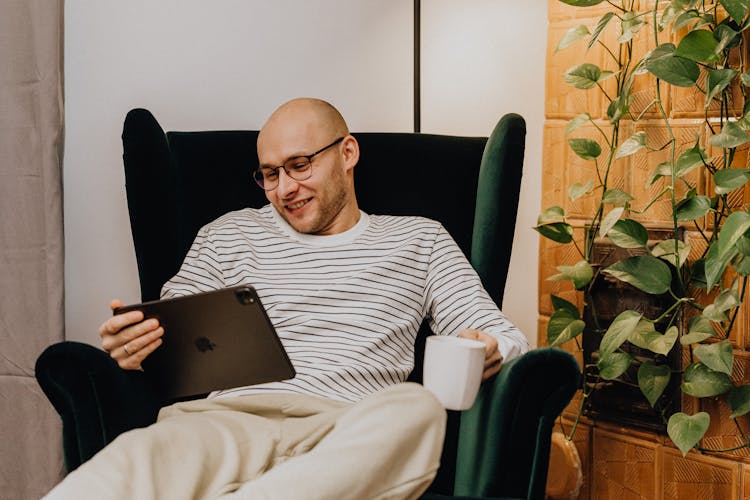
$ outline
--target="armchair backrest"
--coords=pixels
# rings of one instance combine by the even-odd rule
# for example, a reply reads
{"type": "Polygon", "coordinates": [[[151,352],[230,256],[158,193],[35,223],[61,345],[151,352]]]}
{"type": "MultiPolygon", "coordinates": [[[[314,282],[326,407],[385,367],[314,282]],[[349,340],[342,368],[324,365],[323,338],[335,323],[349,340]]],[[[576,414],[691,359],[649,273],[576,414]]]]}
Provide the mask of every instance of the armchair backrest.
{"type": "MultiPolygon", "coordinates": [[[[524,151],[525,123],[519,115],[509,114],[500,120],[489,138],[405,133],[354,133],[361,148],[360,162],[355,169],[355,184],[359,205],[367,214],[420,215],[441,221],[474,266],[492,298],[501,306],[513,241],[524,151]]],[[[128,205],[139,273],[142,300],[158,299],[162,285],[177,272],[199,228],[226,212],[246,207],[260,207],[267,203],[263,191],[256,186],[251,175],[258,163],[256,148],[257,131],[164,132],[150,111],[134,108],[126,117],[122,136],[128,205]]],[[[458,415],[449,417],[449,428],[437,490],[452,491],[457,439],[458,415]]],[[[417,345],[415,379],[419,379],[424,337],[430,331],[423,327],[417,345]]]]}
{"type": "MultiPolygon", "coordinates": [[[[361,146],[361,160],[355,171],[356,191],[361,208],[369,213],[399,215],[421,215],[441,221],[477,269],[493,299],[501,305],[515,225],[524,151],[525,123],[519,115],[509,114],[501,119],[489,138],[465,137],[404,133],[354,133],[361,146]]],[[[126,117],[122,137],[128,204],[139,272],[142,300],[158,299],[161,286],[176,273],[198,229],[224,213],[244,207],[259,207],[267,203],[263,192],[253,182],[251,174],[258,164],[256,149],[257,131],[164,132],[152,114],[144,109],[133,109],[126,117]]]]}

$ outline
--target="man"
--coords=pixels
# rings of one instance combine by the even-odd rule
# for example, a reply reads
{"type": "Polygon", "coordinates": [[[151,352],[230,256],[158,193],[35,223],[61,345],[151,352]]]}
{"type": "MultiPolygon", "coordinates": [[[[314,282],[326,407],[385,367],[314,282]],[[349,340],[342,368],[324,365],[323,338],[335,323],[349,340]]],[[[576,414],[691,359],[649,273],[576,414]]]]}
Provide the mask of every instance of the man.
{"type": "MultiPolygon", "coordinates": [[[[504,359],[514,358],[528,349],[524,336],[504,318],[482,287],[478,277],[441,224],[418,217],[369,216],[359,210],[354,190],[353,173],[360,151],[339,112],[325,101],[297,98],[276,109],[258,135],[259,170],[254,174],[271,205],[228,213],[200,230],[178,274],[163,286],[162,297],[172,297],[247,283],[255,286],[298,373],[292,380],[219,391],[204,399],[163,408],[155,425],[123,434],[54,489],[50,498],[212,498],[397,499],[418,497],[432,481],[439,465],[446,414],[429,392],[417,384],[403,383],[413,366],[413,343],[420,324],[427,317],[435,333],[473,338],[486,343],[484,380],[498,373],[504,359]]],[[[130,312],[110,318],[101,325],[102,346],[123,369],[140,369],[142,361],[160,345],[164,331],[155,319],[144,320],[141,312],[130,312]]],[[[124,304],[113,300],[112,309],[124,304]]]]}

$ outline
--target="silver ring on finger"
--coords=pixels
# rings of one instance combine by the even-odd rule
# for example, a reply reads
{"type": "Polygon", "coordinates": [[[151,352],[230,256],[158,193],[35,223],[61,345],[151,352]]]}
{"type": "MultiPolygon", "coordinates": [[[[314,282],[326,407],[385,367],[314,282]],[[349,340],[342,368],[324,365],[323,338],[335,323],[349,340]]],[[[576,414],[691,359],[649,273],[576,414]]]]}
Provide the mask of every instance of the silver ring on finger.
{"type": "Polygon", "coordinates": [[[132,355],[128,348],[128,344],[127,343],[123,345],[123,348],[126,353],[128,356],[132,355]]]}

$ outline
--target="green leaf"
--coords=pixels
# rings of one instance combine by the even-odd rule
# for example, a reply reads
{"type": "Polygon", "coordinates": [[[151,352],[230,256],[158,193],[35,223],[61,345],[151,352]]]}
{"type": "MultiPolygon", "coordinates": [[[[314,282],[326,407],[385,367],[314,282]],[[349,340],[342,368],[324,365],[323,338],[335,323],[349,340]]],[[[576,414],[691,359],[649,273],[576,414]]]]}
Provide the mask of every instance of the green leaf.
{"type": "Polygon", "coordinates": [[[741,83],[745,86],[750,86],[750,72],[746,73],[744,73],[740,75],[740,79],[741,83]]]}
{"type": "Polygon", "coordinates": [[[746,384],[732,389],[728,396],[728,401],[730,408],[733,411],[729,418],[736,418],[750,412],[750,385],[746,384]]]}
{"type": "Polygon", "coordinates": [[[598,5],[600,3],[605,0],[559,0],[562,2],[569,5],[580,7],[585,7],[598,5]]]}
{"type": "Polygon", "coordinates": [[[721,54],[721,52],[727,49],[736,47],[740,44],[742,39],[740,34],[729,26],[727,19],[715,27],[713,34],[714,38],[718,41],[717,49],[717,53],[721,54]]]}
{"type": "Polygon", "coordinates": [[[584,184],[580,183],[576,183],[568,187],[568,195],[571,201],[575,201],[585,195],[589,193],[593,190],[593,182],[590,180],[584,184]]]}
{"type": "Polygon", "coordinates": [[[565,133],[567,135],[589,122],[591,122],[591,116],[587,113],[583,113],[578,115],[571,119],[566,128],[565,133]]]}
{"type": "Polygon", "coordinates": [[[730,214],[724,222],[715,245],[718,246],[720,253],[727,253],[733,248],[740,239],[750,228],[750,215],[746,212],[738,211],[730,214]]]}
{"type": "Polygon", "coordinates": [[[680,450],[684,456],[698,443],[708,429],[710,422],[710,417],[708,413],[704,412],[700,412],[692,416],[679,412],[672,415],[669,419],[667,427],[667,432],[669,436],[674,443],[680,450]]]}
{"type": "Polygon", "coordinates": [[[726,254],[721,254],[717,241],[710,246],[705,262],[704,268],[705,288],[709,291],[717,284],[727,265],[739,252],[736,247],[732,247],[726,254]]]}
{"type": "Polygon", "coordinates": [[[671,371],[669,365],[657,365],[652,361],[648,361],[639,366],[637,377],[639,386],[642,392],[646,397],[652,407],[654,406],[667,386],[671,377],[671,371]]]}
{"type": "Polygon", "coordinates": [[[568,139],[569,145],[576,155],[585,160],[595,160],[601,153],[601,147],[596,141],[589,139],[574,139],[568,139]]]}
{"type": "Polygon", "coordinates": [[[646,246],[648,239],[648,232],[644,226],[636,221],[631,219],[623,219],[616,222],[608,234],[613,243],[622,248],[637,248],[646,246]]]}
{"type": "Polygon", "coordinates": [[[657,295],[665,293],[670,289],[672,276],[668,265],[659,259],[649,255],[641,255],[624,259],[610,266],[602,271],[630,284],[643,291],[650,294],[657,295]]]}
{"type": "Polygon", "coordinates": [[[659,29],[662,30],[664,29],[677,18],[681,11],[678,7],[673,4],[667,6],[662,13],[662,17],[659,23],[659,29]]]}
{"type": "Polygon", "coordinates": [[[603,218],[600,225],[599,230],[599,237],[605,237],[610,230],[619,219],[625,209],[624,207],[615,207],[608,213],[603,218]]]}
{"type": "Polygon", "coordinates": [[[615,318],[602,338],[600,345],[600,357],[606,357],[616,351],[631,335],[636,328],[642,316],[639,312],[627,310],[621,313],[615,318]]]}
{"type": "Polygon", "coordinates": [[[548,324],[547,335],[548,342],[550,346],[556,346],[566,342],[574,338],[584,330],[586,324],[581,320],[570,317],[566,310],[557,311],[551,316],[548,324]]]}
{"type": "Polygon", "coordinates": [[[647,64],[659,59],[670,56],[673,56],[675,48],[675,45],[671,43],[666,43],[658,46],[646,53],[643,59],[643,63],[647,64]]]}
{"type": "Polygon", "coordinates": [[[606,380],[611,380],[616,378],[623,374],[631,365],[633,358],[632,356],[626,353],[618,352],[614,352],[605,357],[601,357],[597,364],[600,376],[606,380]]]}
{"type": "Polygon", "coordinates": [[[733,357],[733,350],[729,340],[726,339],[719,342],[710,344],[703,344],[694,348],[694,353],[701,361],[705,365],[712,370],[731,376],[734,358],[733,357]]]}
{"type": "Polygon", "coordinates": [[[678,330],[676,326],[671,326],[663,335],[657,332],[655,336],[650,336],[647,340],[647,348],[651,351],[658,354],[667,355],[674,345],[678,337],[678,330]]]}
{"type": "Polygon", "coordinates": [[[688,331],[688,334],[682,336],[680,340],[682,345],[689,345],[695,343],[701,342],[705,340],[716,336],[712,323],[709,319],[701,315],[691,318],[688,331]]]}
{"type": "Polygon", "coordinates": [[[581,289],[590,282],[593,276],[593,269],[587,261],[583,260],[572,266],[561,265],[556,267],[561,273],[557,275],[547,278],[552,281],[571,280],[576,289],[581,289]]]}
{"type": "Polygon", "coordinates": [[[683,336],[679,339],[682,345],[688,345],[698,343],[703,341],[709,338],[715,337],[716,336],[709,333],[703,332],[694,332],[683,336]]]}
{"type": "Polygon", "coordinates": [[[589,40],[588,47],[589,49],[594,45],[601,35],[603,31],[615,15],[615,13],[610,11],[610,12],[605,13],[603,17],[599,20],[589,40]]]}
{"type": "Polygon", "coordinates": [[[674,53],[675,56],[682,57],[697,62],[703,62],[710,63],[718,61],[720,57],[718,53],[718,42],[714,37],[712,31],[701,29],[691,31],[681,40],[674,53]]]}
{"type": "Polygon", "coordinates": [[[656,332],[653,321],[643,318],[642,318],[627,340],[631,343],[642,349],[647,349],[653,335],[661,335],[660,333],[656,332]]]}
{"type": "Polygon", "coordinates": [[[742,24],[742,22],[746,16],[749,8],[750,8],[750,0],[719,0],[719,2],[726,10],[729,14],[738,24],[742,24]]]}
{"type": "Polygon", "coordinates": [[[735,244],[738,249],[742,254],[746,256],[750,256],[750,238],[747,234],[743,234],[737,241],[735,244]]]}
{"type": "Polygon", "coordinates": [[[711,207],[711,201],[707,196],[700,195],[685,199],[679,202],[675,208],[677,220],[681,222],[689,222],[706,215],[711,207]]]}
{"type": "Polygon", "coordinates": [[[658,164],[652,173],[651,177],[649,179],[646,184],[646,187],[650,187],[659,179],[666,176],[671,178],[672,172],[672,166],[671,162],[665,162],[658,164]]]}
{"type": "MultiPolygon", "coordinates": [[[[563,75],[564,81],[570,85],[578,89],[584,90],[592,88],[604,79],[603,74],[599,67],[590,63],[585,63],[569,68],[563,75]]],[[[610,72],[608,76],[612,76],[610,72]]]]}
{"type": "Polygon", "coordinates": [[[543,211],[539,216],[537,221],[537,225],[541,225],[559,221],[564,218],[564,211],[562,207],[556,206],[552,206],[543,211]]]}
{"type": "Polygon", "coordinates": [[[631,97],[628,90],[622,90],[624,91],[611,102],[607,109],[607,116],[610,120],[610,123],[615,124],[628,112],[631,101],[631,97]]]}
{"type": "Polygon", "coordinates": [[[731,309],[740,305],[739,297],[737,292],[738,291],[732,288],[728,288],[721,291],[712,304],[720,311],[727,311],[731,309]]]}
{"type": "Polygon", "coordinates": [[[642,131],[636,133],[621,144],[616,153],[615,158],[617,159],[631,155],[635,153],[646,146],[646,132],[642,131]]]}
{"type": "Polygon", "coordinates": [[[676,174],[678,178],[684,177],[687,173],[704,164],[705,152],[697,143],[694,147],[681,153],[677,159],[676,174]]]}
{"type": "Polygon", "coordinates": [[[688,10],[688,11],[681,13],[676,19],[674,23],[673,29],[678,30],[683,27],[700,18],[698,12],[695,10],[688,10]]]}
{"type": "Polygon", "coordinates": [[[558,44],[556,48],[556,52],[572,45],[579,40],[589,35],[590,33],[588,29],[585,25],[580,25],[571,28],[567,30],[558,44]]]}
{"type": "Polygon", "coordinates": [[[693,61],[680,57],[674,55],[674,45],[670,43],[659,46],[650,53],[644,61],[644,67],[651,73],[658,78],[676,86],[685,87],[693,87],[696,83],[700,75],[700,71],[698,65],[693,61]]]}
{"type": "Polygon", "coordinates": [[[729,85],[733,79],[738,73],[738,71],[731,69],[710,69],[708,72],[707,95],[705,101],[705,108],[708,108],[713,98],[723,92],[729,85]]]}
{"type": "Polygon", "coordinates": [[[641,17],[632,12],[626,12],[621,17],[622,34],[618,39],[618,43],[626,43],[632,39],[645,24],[641,17]]]}
{"type": "Polygon", "coordinates": [[[732,382],[726,374],[711,369],[703,363],[693,363],[689,365],[685,371],[682,387],[683,392],[698,398],[716,396],[724,393],[730,390],[733,386],[732,382]]]}
{"type": "Polygon", "coordinates": [[[603,204],[616,204],[625,203],[634,199],[634,197],[624,191],[617,189],[608,189],[604,194],[601,200],[603,204]]]}
{"type": "Polygon", "coordinates": [[[560,297],[556,296],[552,294],[551,299],[552,304],[555,311],[566,311],[572,318],[576,319],[580,319],[580,313],[577,306],[570,302],[560,297]]]}
{"type": "Polygon", "coordinates": [[[570,224],[562,222],[555,222],[557,223],[545,224],[532,228],[543,236],[553,241],[560,243],[568,243],[573,241],[573,228],[570,224]]]}
{"type": "Polygon", "coordinates": [[[642,349],[646,349],[658,354],[667,355],[674,345],[678,337],[678,331],[676,327],[670,327],[663,335],[654,329],[653,321],[642,319],[636,328],[628,339],[628,341],[642,349]]]}
{"type": "Polygon", "coordinates": [[[731,259],[738,251],[735,245],[739,239],[750,227],[750,214],[738,211],[731,214],[725,221],[719,234],[717,241],[712,244],[709,249],[705,264],[705,268],[707,288],[709,290],[717,283],[726,266],[731,259]]]}
{"type": "Polygon", "coordinates": [[[735,148],[750,141],[750,137],[740,126],[733,122],[726,122],[720,133],[709,138],[709,143],[714,146],[721,148],[735,148]]]}
{"type": "Polygon", "coordinates": [[[750,259],[745,255],[740,254],[732,260],[732,264],[736,272],[741,276],[746,276],[750,275],[750,259]]]}
{"type": "Polygon", "coordinates": [[[728,318],[724,312],[718,309],[712,304],[707,306],[706,306],[702,312],[703,316],[714,322],[719,322],[728,321],[728,318]]]}
{"type": "Polygon", "coordinates": [[[742,186],[750,180],[750,169],[727,168],[716,172],[713,177],[715,185],[715,192],[720,195],[728,193],[742,186]]]}

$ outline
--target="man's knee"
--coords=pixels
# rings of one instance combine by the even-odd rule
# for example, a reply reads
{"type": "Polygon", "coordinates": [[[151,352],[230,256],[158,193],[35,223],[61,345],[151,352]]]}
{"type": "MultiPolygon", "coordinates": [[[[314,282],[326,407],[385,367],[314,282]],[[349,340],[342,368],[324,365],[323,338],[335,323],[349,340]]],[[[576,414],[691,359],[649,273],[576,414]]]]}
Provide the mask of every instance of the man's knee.
{"type": "Polygon", "coordinates": [[[393,403],[398,409],[398,414],[395,418],[395,423],[400,419],[403,423],[424,430],[434,428],[440,432],[444,433],[446,418],[446,411],[434,395],[420,384],[412,383],[404,383],[390,388],[392,392],[391,397],[393,403]]]}

